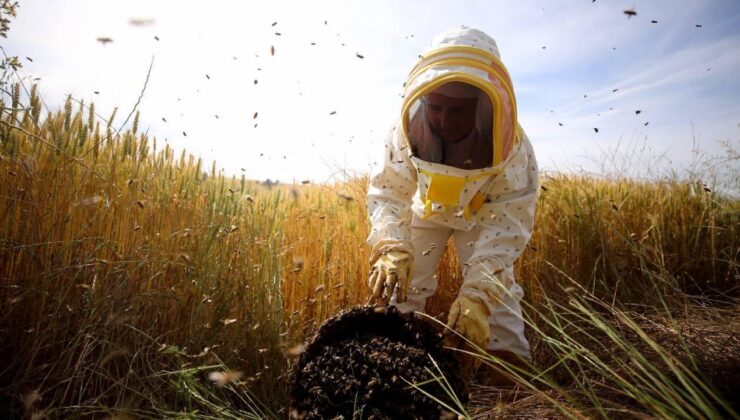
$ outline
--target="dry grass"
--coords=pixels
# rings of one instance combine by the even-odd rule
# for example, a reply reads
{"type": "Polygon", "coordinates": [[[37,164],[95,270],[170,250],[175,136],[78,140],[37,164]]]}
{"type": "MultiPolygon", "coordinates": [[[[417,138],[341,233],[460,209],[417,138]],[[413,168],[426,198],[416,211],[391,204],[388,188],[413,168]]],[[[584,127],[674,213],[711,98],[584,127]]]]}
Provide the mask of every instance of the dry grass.
{"type": "MultiPolygon", "coordinates": [[[[366,300],[367,248],[364,240],[369,230],[364,203],[366,178],[335,185],[281,185],[268,188],[243,178],[225,178],[215,167],[205,170],[198,159],[183,153],[179,156],[135,127],[117,135],[110,119],[101,123],[92,109],[68,100],[63,110],[43,117],[35,89],[24,96],[19,85],[6,99],[0,122],[0,358],[0,410],[14,415],[162,417],[277,417],[286,403],[284,373],[297,346],[328,316],[366,300]]],[[[738,382],[726,374],[738,361],[737,313],[739,203],[707,190],[697,181],[662,180],[654,183],[556,175],[544,179],[534,236],[516,269],[527,296],[531,338],[538,368],[549,372],[548,386],[541,383],[510,404],[489,404],[488,415],[503,417],[530,416],[603,417],[661,415],[660,407],[686,407],[697,401],[719,404],[693,378],[689,384],[703,393],[699,399],[678,392],[676,406],[616,390],[614,377],[589,377],[595,370],[565,368],[550,338],[559,332],[552,320],[573,322],[585,348],[607,364],[617,361],[601,354],[596,337],[615,335],[643,358],[639,366],[662,371],[666,361],[680,361],[723,392],[738,382]],[[592,308],[606,323],[564,310],[575,295],[596,299],[605,306],[592,308]],[[634,329],[625,326],[631,319],[659,346],[657,350],[634,329]]],[[[453,251],[448,250],[440,266],[441,289],[429,306],[429,314],[442,317],[461,280],[453,251]]],[[[669,371],[665,379],[682,386],[669,371]]],[[[578,354],[570,361],[577,366],[583,361],[578,354]]]]}

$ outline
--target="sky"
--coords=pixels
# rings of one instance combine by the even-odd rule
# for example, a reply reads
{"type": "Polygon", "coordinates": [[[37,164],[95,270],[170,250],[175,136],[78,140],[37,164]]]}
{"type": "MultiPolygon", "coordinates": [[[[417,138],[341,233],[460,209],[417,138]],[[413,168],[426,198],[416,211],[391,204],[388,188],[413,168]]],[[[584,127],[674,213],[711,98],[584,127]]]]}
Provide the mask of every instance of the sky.
{"type": "Polygon", "coordinates": [[[179,151],[184,149],[231,174],[261,180],[332,182],[357,173],[367,173],[381,160],[386,134],[400,114],[402,84],[421,52],[435,34],[460,25],[481,29],[494,38],[512,78],[519,109],[519,121],[531,140],[542,171],[623,174],[640,177],[668,170],[690,168],[698,150],[708,156],[725,154],[723,142],[740,149],[740,0],[598,0],[444,1],[438,0],[302,1],[22,0],[3,45],[7,54],[22,56],[24,77],[38,79],[40,92],[49,110],[60,110],[67,95],[94,105],[106,119],[114,107],[119,108],[114,127],[118,127],[133,108],[144,87],[150,63],[153,67],[140,104],[140,130],[179,151]]]}

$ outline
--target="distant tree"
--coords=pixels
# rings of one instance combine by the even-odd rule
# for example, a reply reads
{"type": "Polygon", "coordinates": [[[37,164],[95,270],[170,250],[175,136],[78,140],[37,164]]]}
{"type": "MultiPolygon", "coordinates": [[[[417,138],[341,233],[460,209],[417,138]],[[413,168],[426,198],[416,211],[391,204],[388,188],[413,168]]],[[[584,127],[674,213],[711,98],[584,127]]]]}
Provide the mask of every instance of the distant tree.
{"type": "Polygon", "coordinates": [[[266,180],[261,182],[261,186],[262,185],[268,188],[272,188],[272,187],[280,184],[280,182],[278,179],[272,180],[268,178],[266,180]]]}

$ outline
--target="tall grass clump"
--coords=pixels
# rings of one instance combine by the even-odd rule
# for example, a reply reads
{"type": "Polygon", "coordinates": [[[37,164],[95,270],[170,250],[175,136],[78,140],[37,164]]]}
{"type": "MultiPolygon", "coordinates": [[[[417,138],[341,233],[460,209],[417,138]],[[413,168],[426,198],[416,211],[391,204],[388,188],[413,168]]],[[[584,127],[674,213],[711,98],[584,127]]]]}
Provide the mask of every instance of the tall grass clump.
{"type": "MultiPolygon", "coordinates": [[[[535,337],[535,364],[526,369],[508,368],[510,375],[518,381],[526,393],[549,403],[562,415],[586,414],[590,417],[608,418],[615,416],[640,417],[647,413],[663,418],[720,418],[738,416],[726,399],[732,397],[737,380],[721,372],[709,372],[707,368],[722,366],[726,369],[737,365],[740,354],[740,343],[730,330],[718,331],[702,317],[678,319],[656,311],[647,316],[601,300],[582,287],[569,287],[567,302],[548,298],[538,307],[528,303],[526,322],[535,337]],[[686,326],[694,331],[680,331],[686,326]],[[688,332],[704,334],[697,337],[688,332]]],[[[726,320],[738,321],[737,314],[727,314],[726,320]]],[[[495,358],[483,356],[487,363],[499,362],[495,358]]]]}
{"type": "MultiPolygon", "coordinates": [[[[201,161],[139,131],[138,113],[127,130],[115,130],[115,112],[104,120],[91,105],[68,98],[60,111],[45,111],[36,88],[15,84],[2,97],[0,120],[0,358],[0,411],[13,415],[253,418],[285,417],[287,366],[319,324],[338,311],[365,302],[369,227],[365,207],[367,176],[325,185],[261,185],[255,181],[225,176],[214,164],[206,169],[201,161]]],[[[488,403],[477,412],[511,417],[532,412],[542,416],[589,417],[640,416],[709,418],[736,415],[727,401],[738,381],[730,373],[740,359],[740,340],[731,327],[738,316],[738,201],[716,192],[704,179],[669,177],[651,181],[556,174],[543,177],[533,237],[516,267],[517,279],[526,290],[525,313],[534,364],[529,370],[510,370],[520,381],[522,397],[505,406],[488,403]]],[[[462,280],[453,249],[448,249],[439,266],[440,289],[426,310],[441,321],[462,280]]]]}
{"type": "Polygon", "coordinates": [[[604,180],[574,176],[557,175],[547,178],[543,185],[537,211],[537,228],[519,271],[523,277],[536,279],[548,291],[561,281],[558,270],[566,273],[592,292],[614,302],[660,305],[663,299],[680,300],[690,296],[720,297],[728,293],[737,296],[738,251],[740,243],[737,231],[739,203],[716,194],[696,181],[680,181],[676,179],[666,179],[648,183],[625,179],[604,180]]]}
{"type": "Polygon", "coordinates": [[[279,261],[280,227],[285,218],[280,191],[257,194],[258,186],[246,180],[227,179],[212,168],[206,171],[200,160],[157,143],[157,139],[136,132],[138,114],[133,129],[113,135],[113,116],[101,125],[92,108],[68,98],[63,109],[40,118],[40,101],[35,88],[30,91],[28,108],[19,106],[22,85],[14,85],[11,108],[0,116],[2,182],[0,186],[0,283],[2,299],[0,358],[5,361],[0,382],[2,410],[19,413],[18,395],[39,395],[35,407],[44,407],[44,401],[83,412],[99,412],[119,407],[126,410],[152,410],[156,405],[208,413],[214,411],[195,398],[188,378],[202,379],[208,372],[193,375],[192,365],[238,365],[245,379],[257,383],[249,389],[263,398],[281,390],[275,385],[281,366],[280,335],[283,318],[279,261]]]}
{"type": "MultiPolygon", "coordinates": [[[[734,326],[740,320],[737,302],[740,275],[738,230],[740,202],[713,192],[713,188],[698,180],[660,179],[651,182],[566,175],[545,176],[537,210],[535,235],[516,268],[518,279],[526,288],[525,321],[529,327],[534,364],[524,371],[509,365],[509,374],[521,384],[525,397],[503,410],[483,411],[489,415],[513,416],[521,410],[532,410],[542,416],[599,417],[654,415],[663,418],[737,418],[737,379],[734,374],[740,366],[740,339],[734,326]]],[[[502,361],[481,354],[488,364],[502,361]]]]}

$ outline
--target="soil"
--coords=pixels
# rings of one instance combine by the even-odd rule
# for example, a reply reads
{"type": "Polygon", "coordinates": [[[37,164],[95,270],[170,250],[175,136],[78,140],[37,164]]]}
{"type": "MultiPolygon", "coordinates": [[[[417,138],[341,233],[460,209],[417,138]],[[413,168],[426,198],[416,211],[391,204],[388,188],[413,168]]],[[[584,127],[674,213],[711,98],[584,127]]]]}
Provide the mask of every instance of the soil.
{"type": "Polygon", "coordinates": [[[307,343],[290,373],[290,419],[329,419],[333,418],[356,419],[435,419],[444,414],[444,408],[408,383],[414,383],[440,400],[455,407],[437,381],[421,384],[433,378],[431,373],[439,373],[432,360],[436,362],[455,394],[463,403],[467,402],[467,385],[460,376],[458,361],[451,351],[443,349],[441,331],[432,321],[412,314],[403,314],[394,307],[376,305],[356,307],[343,312],[323,323],[317,332],[307,343]]]}

